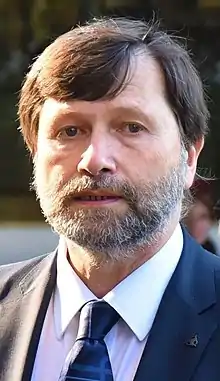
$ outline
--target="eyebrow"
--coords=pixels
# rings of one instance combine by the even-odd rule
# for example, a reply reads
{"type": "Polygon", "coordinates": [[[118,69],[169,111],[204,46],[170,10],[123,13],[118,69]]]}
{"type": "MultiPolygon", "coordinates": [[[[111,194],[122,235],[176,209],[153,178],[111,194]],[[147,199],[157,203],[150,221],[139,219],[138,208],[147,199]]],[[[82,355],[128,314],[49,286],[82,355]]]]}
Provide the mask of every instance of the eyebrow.
{"type": "Polygon", "coordinates": [[[132,105],[122,106],[117,106],[112,109],[113,119],[118,119],[116,118],[123,117],[125,120],[127,115],[127,119],[127,120],[124,121],[129,121],[128,119],[136,119],[132,121],[134,121],[138,122],[151,126],[155,124],[155,120],[154,119],[150,113],[145,112],[135,105],[130,104],[132,105]]]}
{"type": "Polygon", "coordinates": [[[137,115],[144,119],[151,120],[152,118],[150,114],[141,110],[138,106],[132,105],[130,105],[125,106],[120,106],[113,108],[113,111],[119,114],[123,113],[127,114],[126,113],[132,114],[132,113],[137,115]]]}
{"type": "Polygon", "coordinates": [[[83,116],[85,120],[85,113],[68,109],[64,109],[66,110],[60,110],[53,115],[52,120],[52,124],[54,124],[61,120],[65,118],[78,118],[82,119],[83,116]]]}

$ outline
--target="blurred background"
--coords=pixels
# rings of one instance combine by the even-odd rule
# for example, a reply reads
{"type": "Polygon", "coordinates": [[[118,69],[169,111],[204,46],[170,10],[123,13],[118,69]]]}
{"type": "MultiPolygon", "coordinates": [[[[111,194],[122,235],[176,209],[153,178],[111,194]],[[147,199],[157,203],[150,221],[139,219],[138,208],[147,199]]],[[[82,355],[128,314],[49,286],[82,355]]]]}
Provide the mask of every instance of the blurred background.
{"type": "MultiPolygon", "coordinates": [[[[0,0],[0,102],[1,114],[0,163],[0,263],[6,263],[32,257],[55,248],[58,238],[45,223],[34,195],[29,189],[29,184],[31,176],[31,160],[18,131],[17,110],[18,95],[23,78],[34,58],[58,35],[68,30],[76,24],[83,22],[95,16],[106,15],[128,16],[149,19],[154,16],[162,20],[162,24],[173,33],[187,38],[187,45],[192,54],[205,85],[211,115],[210,132],[199,163],[204,175],[220,177],[220,24],[220,0],[41,0],[0,0]]],[[[218,222],[219,214],[218,201],[220,197],[220,182],[216,180],[208,182],[198,181],[195,186],[196,200],[196,206],[186,219],[189,229],[198,241],[205,244],[211,244],[214,252],[218,254],[218,222]],[[212,236],[217,237],[217,243],[213,244],[212,236]]]]}

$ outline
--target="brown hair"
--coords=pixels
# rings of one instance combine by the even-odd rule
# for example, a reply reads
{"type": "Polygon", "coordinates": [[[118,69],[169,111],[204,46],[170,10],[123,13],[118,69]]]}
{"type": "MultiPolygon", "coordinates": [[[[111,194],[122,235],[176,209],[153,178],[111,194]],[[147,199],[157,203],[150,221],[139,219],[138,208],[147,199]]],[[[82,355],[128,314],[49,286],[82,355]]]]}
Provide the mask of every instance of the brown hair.
{"type": "Polygon", "coordinates": [[[47,47],[34,63],[25,80],[21,91],[19,105],[20,128],[28,148],[33,153],[36,142],[40,110],[46,98],[52,97],[58,100],[67,100],[74,99],[92,101],[103,98],[111,98],[117,95],[127,85],[131,58],[140,51],[145,52],[155,58],[163,71],[165,79],[167,96],[171,107],[177,118],[183,141],[186,146],[196,142],[200,138],[206,134],[208,129],[207,122],[209,114],[206,105],[201,81],[187,51],[177,42],[175,38],[160,30],[159,23],[145,23],[144,21],[121,18],[109,19],[105,18],[92,21],[84,26],[79,26],[57,38],[54,42],[47,47]]]}

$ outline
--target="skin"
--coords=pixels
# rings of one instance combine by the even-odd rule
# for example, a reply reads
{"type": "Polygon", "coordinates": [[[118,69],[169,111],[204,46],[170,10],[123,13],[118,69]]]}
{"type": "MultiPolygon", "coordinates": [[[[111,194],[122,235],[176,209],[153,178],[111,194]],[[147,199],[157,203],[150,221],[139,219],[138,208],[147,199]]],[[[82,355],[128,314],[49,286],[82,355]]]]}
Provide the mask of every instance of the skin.
{"type": "MultiPolygon", "coordinates": [[[[140,55],[133,66],[131,80],[124,90],[112,100],[98,100],[94,102],[78,101],[59,102],[54,99],[47,99],[42,108],[39,121],[39,130],[35,153],[35,162],[42,174],[42,181],[48,184],[52,184],[55,178],[60,177],[62,183],[76,176],[85,174],[93,176],[103,172],[129,180],[134,185],[143,180],[147,184],[156,180],[158,176],[166,175],[170,168],[178,165],[180,158],[181,140],[176,119],[165,96],[165,89],[164,78],[160,68],[156,61],[150,57],[140,55]],[[68,126],[74,126],[78,129],[68,130],[68,126]],[[69,132],[73,135],[77,132],[75,136],[68,136],[69,132]]],[[[72,242],[67,240],[68,258],[71,265],[84,282],[96,296],[102,297],[126,277],[150,258],[165,244],[172,234],[180,218],[181,205],[177,205],[167,228],[160,236],[155,245],[137,250],[132,259],[122,263],[113,263],[97,266],[90,255],[72,242]]],[[[185,188],[189,188],[192,184],[195,174],[198,156],[203,146],[203,139],[188,149],[187,168],[185,183],[185,188]]],[[[117,199],[113,202],[84,204],[74,201],[71,208],[113,208],[118,212],[124,213],[128,207],[125,200],[117,199]]]]}

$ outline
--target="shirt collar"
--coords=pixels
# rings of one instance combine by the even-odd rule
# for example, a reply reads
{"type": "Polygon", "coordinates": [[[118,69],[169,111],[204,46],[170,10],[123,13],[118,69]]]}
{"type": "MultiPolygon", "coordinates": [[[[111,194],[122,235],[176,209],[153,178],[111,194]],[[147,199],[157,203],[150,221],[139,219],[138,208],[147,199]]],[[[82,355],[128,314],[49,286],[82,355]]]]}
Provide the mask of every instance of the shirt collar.
{"type": "MultiPolygon", "coordinates": [[[[179,261],[183,246],[183,237],[180,225],[178,224],[173,234],[163,247],[150,259],[132,273],[107,294],[102,298],[107,302],[116,310],[131,329],[140,341],[148,335],[152,325],[164,292],[172,276],[179,261]]],[[[71,267],[66,256],[67,250],[65,240],[61,237],[58,248],[57,267],[57,285],[54,296],[54,315],[56,331],[58,339],[61,338],[70,322],[84,304],[91,300],[97,300],[97,298],[82,281],[71,267]]]]}
{"type": "Polygon", "coordinates": [[[69,263],[67,257],[67,249],[65,239],[61,236],[58,247],[57,264],[57,281],[54,296],[54,319],[57,338],[61,339],[64,333],[72,319],[79,311],[86,302],[93,300],[97,300],[97,298],[89,289],[83,282],[75,272],[69,263]]]}

